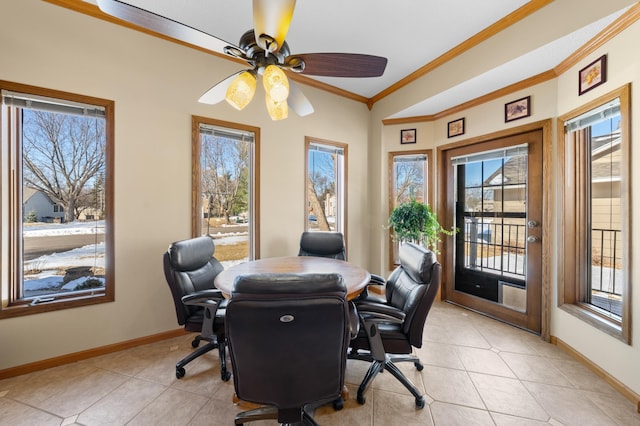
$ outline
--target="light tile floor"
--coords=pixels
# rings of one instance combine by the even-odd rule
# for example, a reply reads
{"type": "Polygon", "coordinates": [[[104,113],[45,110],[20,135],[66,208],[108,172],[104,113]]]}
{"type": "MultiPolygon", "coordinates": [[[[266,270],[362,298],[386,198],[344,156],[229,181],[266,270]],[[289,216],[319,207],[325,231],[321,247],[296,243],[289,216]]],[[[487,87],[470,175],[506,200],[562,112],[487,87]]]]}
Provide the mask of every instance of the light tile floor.
{"type": "MultiPolygon", "coordinates": [[[[400,364],[400,369],[426,393],[427,404],[424,409],[416,409],[413,397],[388,373],[377,376],[367,394],[364,406],[355,401],[356,390],[369,364],[359,361],[349,361],[346,381],[351,395],[342,411],[336,411],[329,405],[316,409],[315,418],[322,425],[408,426],[413,425],[640,425],[640,418],[635,405],[584,366],[556,347],[541,341],[537,336],[451,305],[437,302],[427,319],[423,347],[417,351],[426,367],[419,373],[411,363],[400,364]]],[[[0,381],[0,425],[172,425],[232,425],[235,413],[247,408],[233,404],[233,383],[220,381],[217,350],[187,365],[187,375],[178,381],[175,376],[175,362],[191,351],[191,336],[184,336],[71,364],[0,381]]],[[[277,424],[265,421],[252,423],[258,426],[277,424]]]]}

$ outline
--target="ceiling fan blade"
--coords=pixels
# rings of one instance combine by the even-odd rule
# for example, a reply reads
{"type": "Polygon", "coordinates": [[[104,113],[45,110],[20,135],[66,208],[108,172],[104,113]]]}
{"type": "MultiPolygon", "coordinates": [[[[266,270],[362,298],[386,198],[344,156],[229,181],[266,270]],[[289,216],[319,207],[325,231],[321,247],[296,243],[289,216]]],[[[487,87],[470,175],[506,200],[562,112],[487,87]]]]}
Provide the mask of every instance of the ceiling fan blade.
{"type": "Polygon", "coordinates": [[[290,25],[294,10],[296,1],[294,0],[253,0],[253,8],[254,30],[256,41],[261,48],[269,51],[276,52],[281,48],[285,40],[290,25]],[[276,43],[275,50],[266,45],[266,40],[260,36],[267,35],[274,39],[276,43]]]}
{"type": "Polygon", "coordinates": [[[219,82],[212,87],[199,98],[198,102],[208,104],[216,104],[220,102],[225,99],[226,93],[234,78],[239,74],[246,70],[242,70],[235,73],[223,80],[219,82]]]}
{"type": "Polygon", "coordinates": [[[226,53],[225,48],[230,47],[242,51],[238,47],[214,36],[155,13],[123,2],[118,0],[97,0],[99,8],[104,12],[115,17],[152,31],[202,48],[220,53],[226,53]]]}
{"type": "Polygon", "coordinates": [[[337,53],[311,53],[309,54],[295,54],[287,58],[288,63],[299,58],[304,61],[304,70],[300,73],[308,75],[312,75],[334,77],[353,77],[357,78],[368,77],[378,77],[384,74],[387,62],[386,58],[377,56],[361,54],[337,53]]]}
{"type": "Polygon", "coordinates": [[[313,113],[314,109],[310,102],[303,93],[297,84],[290,79],[289,80],[289,96],[287,100],[289,107],[295,111],[299,116],[303,117],[313,113]]]}

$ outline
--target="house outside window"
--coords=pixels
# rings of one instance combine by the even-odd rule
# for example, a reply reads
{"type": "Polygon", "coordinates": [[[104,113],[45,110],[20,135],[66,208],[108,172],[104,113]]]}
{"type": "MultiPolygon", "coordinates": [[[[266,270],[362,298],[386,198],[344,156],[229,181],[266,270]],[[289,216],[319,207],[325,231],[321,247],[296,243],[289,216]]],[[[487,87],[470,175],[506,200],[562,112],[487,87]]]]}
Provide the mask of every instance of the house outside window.
{"type": "Polygon", "coordinates": [[[2,187],[0,202],[2,206],[2,229],[7,230],[0,249],[0,260],[2,265],[0,318],[16,316],[105,302],[114,301],[112,206],[113,102],[79,95],[0,81],[2,100],[0,120],[2,187]],[[93,219],[88,221],[88,211],[93,219]]]}

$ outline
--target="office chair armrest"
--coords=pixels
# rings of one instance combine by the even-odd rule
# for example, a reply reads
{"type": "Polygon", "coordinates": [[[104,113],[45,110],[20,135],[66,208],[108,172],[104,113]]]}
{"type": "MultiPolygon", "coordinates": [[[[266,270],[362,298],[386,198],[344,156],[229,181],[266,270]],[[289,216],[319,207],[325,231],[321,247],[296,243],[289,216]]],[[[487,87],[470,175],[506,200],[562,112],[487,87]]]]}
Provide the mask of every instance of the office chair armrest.
{"type": "Polygon", "coordinates": [[[200,291],[186,295],[181,298],[182,303],[186,305],[199,306],[205,306],[215,304],[217,304],[224,299],[224,297],[221,291],[216,289],[209,289],[200,291]]]}
{"type": "Polygon", "coordinates": [[[385,350],[378,324],[382,323],[387,324],[397,324],[401,327],[404,322],[405,315],[403,311],[397,309],[389,306],[372,303],[359,303],[357,306],[362,326],[368,338],[370,351],[374,360],[384,362],[386,358],[385,350]]]}
{"type": "Polygon", "coordinates": [[[381,304],[362,302],[357,304],[357,307],[360,317],[367,321],[400,323],[404,322],[406,315],[404,312],[391,306],[381,304]]]}
{"type": "Polygon", "coordinates": [[[375,274],[370,274],[370,280],[366,286],[360,294],[356,299],[357,302],[364,301],[371,301],[384,304],[385,300],[384,296],[375,296],[369,293],[368,287],[372,286],[381,287],[385,287],[386,281],[382,276],[375,274]]]}
{"type": "Polygon", "coordinates": [[[386,284],[386,281],[382,276],[375,274],[370,273],[371,278],[369,284],[367,285],[375,285],[382,286],[386,284]]]}

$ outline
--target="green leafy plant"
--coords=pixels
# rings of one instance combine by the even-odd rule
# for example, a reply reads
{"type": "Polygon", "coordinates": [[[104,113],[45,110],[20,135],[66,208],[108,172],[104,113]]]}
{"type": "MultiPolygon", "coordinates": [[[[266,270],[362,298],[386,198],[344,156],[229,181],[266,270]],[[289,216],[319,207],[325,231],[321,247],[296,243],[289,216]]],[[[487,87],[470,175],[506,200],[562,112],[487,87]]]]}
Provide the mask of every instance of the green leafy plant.
{"type": "Polygon", "coordinates": [[[436,216],[427,204],[421,203],[412,197],[409,202],[401,204],[392,210],[388,223],[393,230],[394,238],[401,242],[407,241],[421,244],[439,254],[437,247],[442,234],[449,235],[455,234],[456,229],[448,230],[442,227],[438,221],[436,216]]]}

